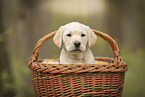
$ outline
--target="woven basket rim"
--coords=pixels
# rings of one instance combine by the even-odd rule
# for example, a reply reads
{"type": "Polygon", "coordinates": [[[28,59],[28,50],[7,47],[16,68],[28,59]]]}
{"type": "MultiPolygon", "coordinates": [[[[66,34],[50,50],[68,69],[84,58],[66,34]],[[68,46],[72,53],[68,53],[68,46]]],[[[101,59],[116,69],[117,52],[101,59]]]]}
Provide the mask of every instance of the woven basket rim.
{"type": "MultiPolygon", "coordinates": [[[[103,58],[105,60],[108,60],[108,62],[104,64],[53,64],[41,63],[43,62],[41,61],[45,59],[40,59],[38,61],[32,62],[31,66],[29,68],[32,70],[34,70],[38,72],[47,73],[76,73],[91,72],[124,72],[128,70],[127,65],[125,62],[118,62],[112,61],[112,58],[109,59],[109,58],[101,57],[101,61],[102,59],[103,58]]],[[[99,56],[98,60],[100,58],[99,56]]],[[[107,61],[103,61],[105,62],[107,61]]]]}

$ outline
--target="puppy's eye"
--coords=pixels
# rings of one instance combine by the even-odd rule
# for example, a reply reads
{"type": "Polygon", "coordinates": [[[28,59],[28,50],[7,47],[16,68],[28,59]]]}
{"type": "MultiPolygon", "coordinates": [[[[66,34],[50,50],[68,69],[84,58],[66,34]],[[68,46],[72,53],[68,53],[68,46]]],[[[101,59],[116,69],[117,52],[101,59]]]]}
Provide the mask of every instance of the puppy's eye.
{"type": "Polygon", "coordinates": [[[66,36],[71,37],[72,35],[71,34],[67,34],[66,36]]]}
{"type": "Polygon", "coordinates": [[[84,37],[87,35],[83,34],[80,36],[84,37]]]}

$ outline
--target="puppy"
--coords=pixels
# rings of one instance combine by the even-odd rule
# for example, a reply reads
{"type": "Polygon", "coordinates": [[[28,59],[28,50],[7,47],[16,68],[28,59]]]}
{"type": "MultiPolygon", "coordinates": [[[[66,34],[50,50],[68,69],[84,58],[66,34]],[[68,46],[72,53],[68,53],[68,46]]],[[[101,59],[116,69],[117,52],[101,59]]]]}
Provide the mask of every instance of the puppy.
{"type": "Polygon", "coordinates": [[[66,26],[61,26],[58,30],[53,38],[54,43],[60,48],[61,48],[61,44],[63,47],[61,51],[60,58],[60,64],[95,64],[95,62],[94,57],[90,49],[89,48],[96,43],[97,37],[93,31],[87,26],[83,24],[77,22],[73,22],[71,23],[64,25],[66,26]]]}

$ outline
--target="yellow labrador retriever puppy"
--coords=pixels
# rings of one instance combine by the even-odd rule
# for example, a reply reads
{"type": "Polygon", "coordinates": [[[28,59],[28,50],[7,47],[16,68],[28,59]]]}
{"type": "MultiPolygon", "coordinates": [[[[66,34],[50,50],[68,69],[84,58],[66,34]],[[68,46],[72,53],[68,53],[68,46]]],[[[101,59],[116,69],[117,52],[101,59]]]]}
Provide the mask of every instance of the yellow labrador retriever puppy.
{"type": "Polygon", "coordinates": [[[83,24],[77,22],[74,22],[70,23],[60,27],[53,38],[54,43],[55,43],[60,49],[62,44],[63,48],[60,55],[60,64],[95,64],[94,56],[93,55],[90,49],[89,48],[93,45],[95,44],[97,37],[94,32],[90,29],[91,28],[83,24]]]}

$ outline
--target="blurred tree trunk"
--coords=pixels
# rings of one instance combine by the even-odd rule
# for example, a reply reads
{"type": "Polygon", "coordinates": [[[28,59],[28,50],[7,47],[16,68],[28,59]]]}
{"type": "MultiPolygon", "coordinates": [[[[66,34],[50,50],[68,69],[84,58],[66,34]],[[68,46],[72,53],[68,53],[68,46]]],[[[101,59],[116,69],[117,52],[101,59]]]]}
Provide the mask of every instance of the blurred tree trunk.
{"type": "Polygon", "coordinates": [[[32,97],[35,95],[34,94],[32,90],[32,83],[31,76],[27,74],[31,73],[30,72],[29,68],[27,66],[31,56],[31,54],[36,42],[39,38],[43,36],[47,33],[48,33],[49,28],[48,26],[50,22],[45,22],[48,21],[49,21],[49,11],[44,9],[44,4],[47,5],[48,5],[48,1],[42,0],[4,0],[5,4],[5,10],[3,19],[4,17],[5,19],[5,29],[11,29],[12,31],[13,32],[9,35],[7,35],[7,37],[8,43],[7,48],[9,51],[9,58],[11,62],[13,73],[16,95],[20,97],[32,97]]]}
{"type": "Polygon", "coordinates": [[[137,49],[139,47],[145,47],[144,43],[145,39],[144,37],[145,35],[145,26],[144,28],[145,22],[145,18],[144,20],[145,14],[145,0],[111,0],[107,0],[108,9],[107,10],[107,15],[108,13],[107,20],[108,30],[113,36],[113,37],[118,39],[119,41],[120,42],[124,44],[129,44],[129,46],[133,49],[137,49]]]}
{"type": "Polygon", "coordinates": [[[2,12],[3,8],[3,2],[4,1],[0,0],[0,97],[13,97],[15,93],[14,91],[16,91],[12,88],[14,87],[13,83],[13,79],[11,70],[7,54],[5,43],[6,39],[5,41],[5,36],[3,24],[2,12]],[[10,86],[10,87],[8,86],[9,84],[10,86]]]}
{"type": "Polygon", "coordinates": [[[122,0],[110,0],[112,1],[107,1],[108,6],[107,13],[108,14],[107,19],[107,24],[108,30],[114,38],[116,38],[120,41],[122,42],[122,9],[123,11],[122,7],[123,9],[123,4],[124,4],[122,0]]]}

